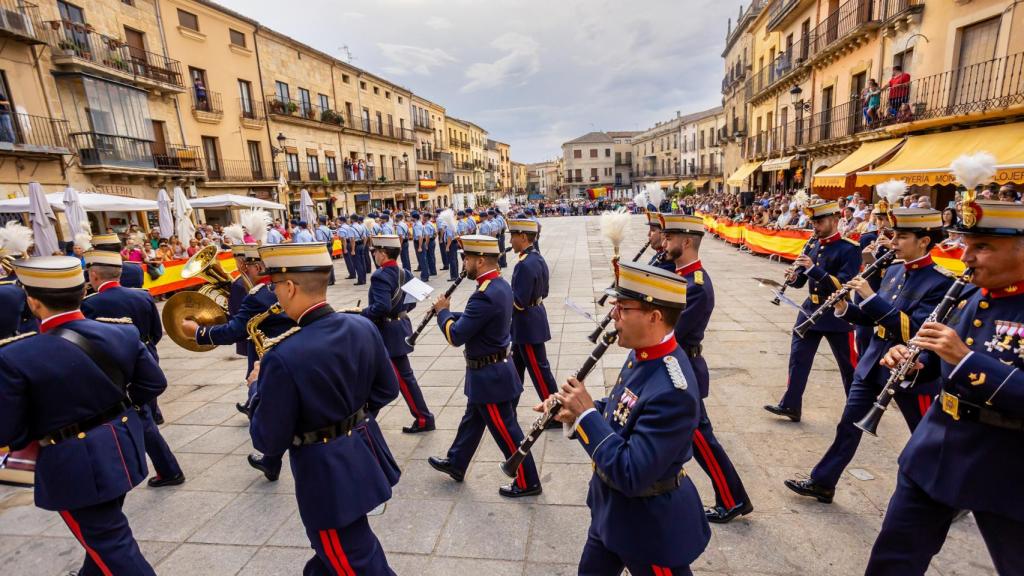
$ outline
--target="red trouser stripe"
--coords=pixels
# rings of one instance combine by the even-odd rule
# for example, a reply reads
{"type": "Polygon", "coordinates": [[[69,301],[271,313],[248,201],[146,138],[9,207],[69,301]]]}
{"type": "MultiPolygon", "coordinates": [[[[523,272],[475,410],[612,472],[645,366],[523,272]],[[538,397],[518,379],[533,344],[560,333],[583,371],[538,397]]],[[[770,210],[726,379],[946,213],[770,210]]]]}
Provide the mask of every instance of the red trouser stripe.
{"type": "Polygon", "coordinates": [[[700,430],[695,430],[694,435],[694,440],[706,462],[713,481],[716,486],[725,506],[730,509],[735,507],[735,502],[731,491],[719,464],[714,456],[713,452],[700,430]]]}
{"type": "Polygon", "coordinates": [[[340,540],[335,529],[331,529],[330,532],[331,541],[336,555],[346,576],[355,576],[355,571],[351,566],[340,544],[340,540]]]}
{"type": "Polygon", "coordinates": [[[60,511],[61,518],[63,518],[75,537],[85,549],[88,554],[104,576],[112,576],[112,573],[105,563],[101,558],[97,552],[86,543],[79,524],[71,515],[70,511],[60,511]]]}
{"type": "Polygon", "coordinates": [[[329,536],[328,531],[322,530],[319,533],[323,550],[335,572],[340,576],[348,576],[348,574],[343,571],[333,551],[333,547],[329,536]]]}
{"type": "Polygon", "coordinates": [[[660,567],[652,564],[652,570],[655,576],[672,576],[671,569],[664,567],[660,567]]]}
{"type": "Polygon", "coordinates": [[[848,337],[851,363],[853,368],[856,368],[858,363],[859,358],[858,353],[856,349],[856,339],[855,332],[849,332],[848,337]]]}
{"type": "Polygon", "coordinates": [[[115,442],[126,476],[129,488],[132,487],[132,483],[131,476],[128,470],[120,444],[116,432],[113,427],[113,426],[108,423],[106,425],[110,430],[115,442]]]}
{"type": "MultiPolygon", "coordinates": [[[[495,404],[485,404],[495,426],[499,432],[499,434],[506,443],[509,455],[513,454],[517,448],[506,428],[498,408],[495,404]]],[[[520,488],[527,488],[522,463],[517,470],[516,481],[520,488]]]]}
{"type": "Polygon", "coordinates": [[[426,419],[420,412],[412,396],[407,383],[401,375],[393,360],[391,363],[395,374],[400,386],[401,393],[412,413],[416,419],[418,425],[422,427],[426,425],[426,419]]]}
{"type": "Polygon", "coordinates": [[[932,402],[931,396],[924,394],[918,396],[919,406],[922,416],[926,414],[932,402]]]}
{"type": "Polygon", "coordinates": [[[533,378],[538,387],[541,392],[541,399],[545,400],[553,393],[548,388],[548,384],[545,380],[540,370],[532,344],[524,344],[523,347],[526,353],[529,364],[531,368],[533,378]]]}

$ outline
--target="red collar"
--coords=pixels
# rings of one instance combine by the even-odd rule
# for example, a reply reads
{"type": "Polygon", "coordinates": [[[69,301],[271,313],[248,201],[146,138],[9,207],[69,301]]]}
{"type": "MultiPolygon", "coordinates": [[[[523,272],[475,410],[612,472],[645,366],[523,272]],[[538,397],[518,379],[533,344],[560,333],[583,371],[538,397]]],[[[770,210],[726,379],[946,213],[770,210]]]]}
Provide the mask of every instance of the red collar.
{"type": "Polygon", "coordinates": [[[97,289],[97,293],[102,293],[109,289],[121,287],[120,281],[108,281],[101,284],[97,289]]]}
{"type": "Polygon", "coordinates": [[[990,290],[982,287],[982,294],[986,297],[990,297],[995,299],[999,298],[1015,296],[1024,294],[1024,281],[1018,282],[997,290],[990,290]]]}
{"type": "Polygon", "coordinates": [[[932,257],[930,253],[929,253],[911,262],[904,263],[905,270],[908,271],[916,270],[927,267],[933,265],[933,261],[932,257]]]}
{"type": "Polygon", "coordinates": [[[256,284],[268,284],[272,281],[270,275],[266,275],[261,277],[256,280],[256,284]]]}
{"type": "Polygon", "coordinates": [[[639,348],[634,350],[636,359],[639,361],[657,360],[673,352],[677,347],[677,342],[673,333],[669,339],[656,345],[645,348],[639,348]]]}
{"type": "Polygon", "coordinates": [[[324,306],[328,305],[327,300],[320,302],[311,306],[304,311],[296,320],[296,324],[299,324],[304,316],[315,310],[324,306]]]}
{"type": "Polygon", "coordinates": [[[676,274],[680,276],[686,276],[702,268],[702,264],[699,258],[693,262],[684,266],[684,267],[675,269],[676,274]]]}
{"type": "Polygon", "coordinates": [[[501,275],[498,269],[494,269],[481,275],[476,278],[477,285],[481,285],[484,281],[491,280],[501,275]]]}
{"type": "Polygon", "coordinates": [[[385,261],[379,266],[386,268],[389,267],[397,267],[397,263],[394,259],[390,259],[385,261]]]}
{"type": "Polygon", "coordinates": [[[78,320],[84,320],[85,316],[81,311],[76,309],[76,310],[63,313],[52,316],[44,320],[40,325],[40,333],[45,333],[66,323],[78,320]]]}
{"type": "Polygon", "coordinates": [[[826,238],[821,239],[819,242],[820,245],[825,246],[831,244],[840,240],[841,239],[841,235],[838,231],[832,235],[826,238]]]}

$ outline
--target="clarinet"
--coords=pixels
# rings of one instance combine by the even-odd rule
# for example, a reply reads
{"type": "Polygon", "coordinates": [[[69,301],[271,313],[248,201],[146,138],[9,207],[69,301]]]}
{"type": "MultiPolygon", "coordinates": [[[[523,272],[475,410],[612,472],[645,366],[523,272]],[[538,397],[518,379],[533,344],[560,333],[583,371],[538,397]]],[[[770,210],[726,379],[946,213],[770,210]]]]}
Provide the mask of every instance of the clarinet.
{"type": "MultiPolygon", "coordinates": [[[[501,470],[507,477],[515,477],[520,466],[530,452],[533,446],[540,437],[546,426],[557,414],[561,407],[561,403],[555,397],[549,397],[550,401],[546,410],[533,424],[516,451],[504,462],[499,465],[501,470]]],[[[600,342],[574,376],[581,384],[607,350],[617,339],[617,331],[613,329],[603,335],[600,342]]]]}
{"type": "MultiPolygon", "coordinates": [[[[846,298],[851,291],[851,289],[845,286],[844,287],[832,293],[832,295],[803,322],[794,329],[794,333],[803,338],[808,330],[825,314],[834,308],[838,302],[846,298]]],[[[890,250],[879,257],[858,276],[864,279],[872,278],[876,274],[884,267],[889,265],[895,257],[895,251],[890,250]]]]}
{"type": "MultiPolygon", "coordinates": [[[[419,336],[425,328],[436,315],[436,311],[431,308],[413,333],[409,336],[405,338],[405,342],[410,346],[414,347],[419,336]]],[[[451,296],[466,276],[466,272],[464,268],[458,277],[444,293],[444,297],[447,298],[451,296]]]]}
{"type": "MultiPolygon", "coordinates": [[[[801,267],[797,267],[791,266],[786,273],[786,281],[771,302],[774,305],[779,306],[781,303],[781,298],[785,293],[786,290],[790,285],[788,278],[791,274],[797,274],[802,273],[805,269],[801,267]]],[[[807,255],[813,247],[817,244],[816,239],[812,237],[804,246],[801,252],[801,255],[807,255]]]]}
{"type": "MultiPolygon", "coordinates": [[[[867,415],[855,424],[857,428],[874,436],[877,436],[876,430],[882,416],[895,395],[897,386],[906,379],[906,374],[913,369],[922,351],[919,346],[911,344],[908,349],[910,356],[891,371],[890,376],[867,415]]],[[[924,322],[940,322],[945,323],[948,315],[952,310],[965,286],[970,282],[973,270],[968,268],[949,288],[941,301],[924,322]]]]}
{"type": "MultiPolygon", "coordinates": [[[[650,241],[647,241],[641,248],[636,255],[632,258],[632,262],[636,262],[641,258],[643,254],[650,245],[650,241]]],[[[604,293],[598,301],[598,306],[603,306],[609,297],[608,293],[604,293]]],[[[596,337],[590,340],[596,344],[596,337]]],[[[614,283],[613,285],[610,287],[614,287],[614,283]]],[[[604,324],[606,327],[607,323],[604,324]]]]}

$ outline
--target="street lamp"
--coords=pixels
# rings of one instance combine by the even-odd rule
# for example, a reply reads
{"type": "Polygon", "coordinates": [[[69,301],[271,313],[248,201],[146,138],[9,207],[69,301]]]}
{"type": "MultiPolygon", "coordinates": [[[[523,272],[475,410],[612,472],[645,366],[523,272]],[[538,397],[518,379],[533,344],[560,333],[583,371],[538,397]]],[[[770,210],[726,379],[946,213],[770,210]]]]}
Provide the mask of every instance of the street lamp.
{"type": "Polygon", "coordinates": [[[794,84],[794,86],[790,89],[789,93],[791,97],[791,102],[794,108],[795,109],[803,111],[809,110],[810,106],[810,103],[805,101],[802,96],[802,90],[799,85],[794,84]]]}

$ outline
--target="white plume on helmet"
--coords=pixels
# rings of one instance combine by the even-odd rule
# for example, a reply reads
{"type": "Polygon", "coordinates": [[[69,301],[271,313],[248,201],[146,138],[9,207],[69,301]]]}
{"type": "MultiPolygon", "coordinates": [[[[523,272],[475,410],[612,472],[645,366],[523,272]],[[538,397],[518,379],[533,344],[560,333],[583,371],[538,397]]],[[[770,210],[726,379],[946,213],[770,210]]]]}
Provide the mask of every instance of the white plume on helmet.
{"type": "Polygon", "coordinates": [[[79,247],[83,250],[89,250],[93,247],[91,242],[92,236],[91,229],[88,221],[86,220],[81,222],[81,230],[74,234],[73,241],[75,246],[79,247]]]}
{"type": "Polygon", "coordinates": [[[444,225],[454,233],[457,229],[457,222],[455,212],[451,209],[445,209],[437,217],[438,222],[444,225]]]}
{"type": "Polygon", "coordinates": [[[665,197],[664,192],[658,183],[647,183],[645,188],[649,204],[655,205],[655,210],[660,210],[661,204],[665,197]]]}
{"type": "Polygon", "coordinates": [[[242,213],[240,217],[240,221],[246,232],[259,244],[265,243],[268,233],[268,227],[272,224],[273,220],[271,215],[267,210],[256,208],[242,213]]]}
{"type": "Polygon", "coordinates": [[[630,216],[624,207],[617,210],[603,212],[600,217],[600,223],[601,235],[611,243],[617,256],[621,244],[624,238],[626,229],[630,221],[630,216]]]}
{"type": "Polygon", "coordinates": [[[951,164],[949,168],[959,183],[969,190],[973,190],[979,185],[992,181],[996,171],[996,160],[993,155],[985,151],[980,151],[973,154],[964,154],[955,159],[951,164]]]}
{"type": "Polygon", "coordinates": [[[876,185],[876,191],[881,199],[886,200],[891,207],[897,207],[899,200],[906,194],[907,184],[902,180],[896,179],[892,179],[876,185]]]}
{"type": "Polygon", "coordinates": [[[245,243],[244,238],[245,232],[242,225],[235,223],[237,224],[232,224],[223,228],[222,235],[229,240],[232,245],[240,245],[245,243]]]}
{"type": "Polygon", "coordinates": [[[26,254],[33,243],[33,230],[15,221],[9,221],[4,227],[0,228],[0,254],[13,255],[22,255],[26,254]]]}
{"type": "Polygon", "coordinates": [[[508,214],[511,204],[509,200],[505,198],[500,198],[494,202],[495,207],[504,215],[508,214]]]}

